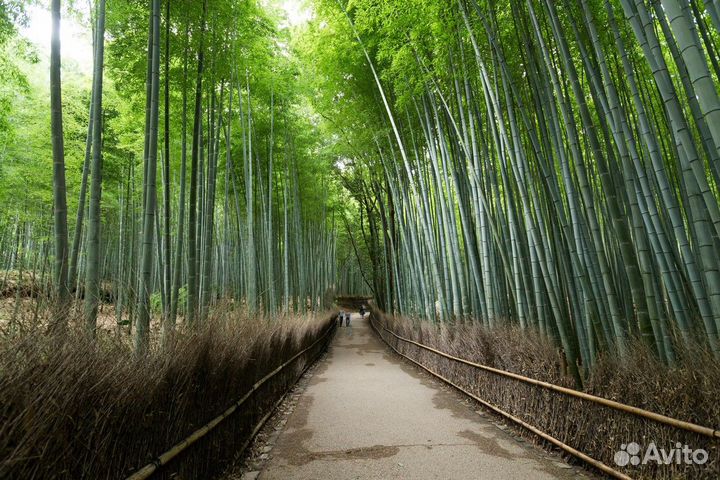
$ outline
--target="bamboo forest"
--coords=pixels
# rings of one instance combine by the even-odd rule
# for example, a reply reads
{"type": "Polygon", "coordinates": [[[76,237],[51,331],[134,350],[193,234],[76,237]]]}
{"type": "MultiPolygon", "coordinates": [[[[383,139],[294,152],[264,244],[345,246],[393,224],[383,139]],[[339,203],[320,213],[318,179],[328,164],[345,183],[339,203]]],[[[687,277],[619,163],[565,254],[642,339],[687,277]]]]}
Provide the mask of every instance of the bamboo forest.
{"type": "Polygon", "coordinates": [[[720,99],[720,0],[0,0],[0,479],[275,479],[720,478],[720,99]]]}

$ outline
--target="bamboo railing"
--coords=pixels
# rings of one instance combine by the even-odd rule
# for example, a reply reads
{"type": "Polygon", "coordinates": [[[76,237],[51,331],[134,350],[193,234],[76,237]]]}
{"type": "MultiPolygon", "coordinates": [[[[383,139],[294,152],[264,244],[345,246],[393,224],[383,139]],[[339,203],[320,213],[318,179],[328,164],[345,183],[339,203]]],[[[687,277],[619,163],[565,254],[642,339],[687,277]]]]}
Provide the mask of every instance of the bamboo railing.
{"type": "MultiPolygon", "coordinates": [[[[129,476],[126,480],[145,480],[149,478],[157,471],[210,432],[240,408],[260,387],[326,338],[336,327],[334,320],[324,333],[310,345],[297,353],[292,357],[256,382],[247,393],[221,414],[213,419],[165,452],[161,454],[153,461],[129,476]]],[[[239,451],[244,450],[273,412],[283,397],[281,397],[274,405],[270,411],[265,414],[254,428],[250,436],[239,451]]],[[[321,350],[307,365],[303,373],[315,362],[322,352],[321,350]]]]}
{"type": "MultiPolygon", "coordinates": [[[[382,325],[382,330],[403,342],[408,343],[453,361],[509,378],[598,404],[671,426],[715,439],[720,439],[720,430],[703,426],[669,417],[661,414],[586,393],[488,366],[454,356],[399,335],[382,325]]],[[[631,477],[579,451],[511,414],[493,405],[410,357],[402,353],[385,339],[370,315],[370,322],[373,328],[384,342],[396,353],[415,364],[432,375],[472,398],[495,412],[527,429],[544,439],[552,443],[563,450],[615,478],[627,480],[631,477]]]]}

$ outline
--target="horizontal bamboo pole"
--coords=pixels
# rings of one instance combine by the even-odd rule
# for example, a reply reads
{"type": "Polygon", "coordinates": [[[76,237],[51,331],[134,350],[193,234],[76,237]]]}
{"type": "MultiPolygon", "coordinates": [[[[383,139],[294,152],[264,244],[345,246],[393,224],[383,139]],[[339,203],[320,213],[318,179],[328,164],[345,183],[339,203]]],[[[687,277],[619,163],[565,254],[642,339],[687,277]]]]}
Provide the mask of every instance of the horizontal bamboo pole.
{"type": "MultiPolygon", "coordinates": [[[[623,480],[632,480],[632,477],[616,470],[602,462],[591,457],[579,451],[559,440],[505,411],[487,402],[441,375],[431,370],[417,361],[400,352],[388,342],[380,335],[383,340],[392,350],[437,378],[450,385],[488,408],[522,426],[542,438],[552,443],[563,450],[615,478],[623,480]]],[[[377,329],[373,323],[373,328],[377,329]]],[[[383,327],[384,330],[391,332],[383,327]]]]}
{"type": "MultiPolygon", "coordinates": [[[[239,452],[243,452],[250,444],[250,443],[273,414],[286,397],[289,390],[288,390],[276,401],[272,408],[268,410],[268,411],[255,426],[249,437],[246,440],[238,451],[239,452]]],[[[319,352],[312,361],[308,363],[301,374],[297,378],[301,378],[320,356],[322,352],[319,352]]]]}
{"type": "MultiPolygon", "coordinates": [[[[333,321],[330,327],[314,342],[256,382],[248,392],[220,415],[216,417],[165,452],[158,456],[156,460],[148,464],[127,478],[126,480],[146,480],[160,468],[168,463],[174,458],[190,446],[206,435],[224,420],[231,415],[256,391],[266,382],[273,377],[322,340],[335,328],[335,322],[333,321]]],[[[261,420],[261,424],[265,422],[270,415],[266,415],[261,420]]],[[[253,432],[255,433],[260,429],[256,426],[253,432]]]]}
{"type": "Polygon", "coordinates": [[[550,383],[534,379],[510,372],[480,364],[448,354],[399,335],[383,326],[383,329],[398,339],[457,362],[461,363],[500,375],[524,382],[540,386],[544,388],[602,405],[621,411],[632,414],[674,427],[713,438],[720,438],[720,430],[711,428],[680,420],[640,408],[632,406],[550,383]]]}

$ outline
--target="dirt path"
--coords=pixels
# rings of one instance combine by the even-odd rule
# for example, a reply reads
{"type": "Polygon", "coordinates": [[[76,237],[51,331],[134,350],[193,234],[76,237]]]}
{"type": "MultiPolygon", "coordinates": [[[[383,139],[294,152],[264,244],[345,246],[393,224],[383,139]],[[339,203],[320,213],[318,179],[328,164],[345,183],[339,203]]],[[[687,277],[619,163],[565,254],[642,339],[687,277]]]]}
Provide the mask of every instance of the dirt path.
{"type": "Polygon", "coordinates": [[[327,355],[318,366],[278,438],[263,471],[242,477],[264,480],[421,479],[567,479],[588,477],[577,469],[511,435],[482,414],[478,414],[457,394],[393,356],[359,315],[354,315],[350,326],[339,329],[327,355]]]}

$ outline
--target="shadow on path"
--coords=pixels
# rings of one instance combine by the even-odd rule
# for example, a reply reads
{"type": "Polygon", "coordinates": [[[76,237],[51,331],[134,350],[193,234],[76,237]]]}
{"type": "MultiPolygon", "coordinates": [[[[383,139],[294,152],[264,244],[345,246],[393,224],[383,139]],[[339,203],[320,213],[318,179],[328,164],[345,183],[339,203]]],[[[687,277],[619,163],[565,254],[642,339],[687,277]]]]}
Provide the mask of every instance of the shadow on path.
{"type": "Polygon", "coordinates": [[[328,353],[316,370],[270,454],[271,458],[259,478],[263,480],[422,479],[538,479],[567,479],[588,477],[583,473],[539,449],[520,441],[471,409],[461,396],[390,353],[372,331],[367,321],[354,313],[350,327],[339,327],[328,353]]]}

